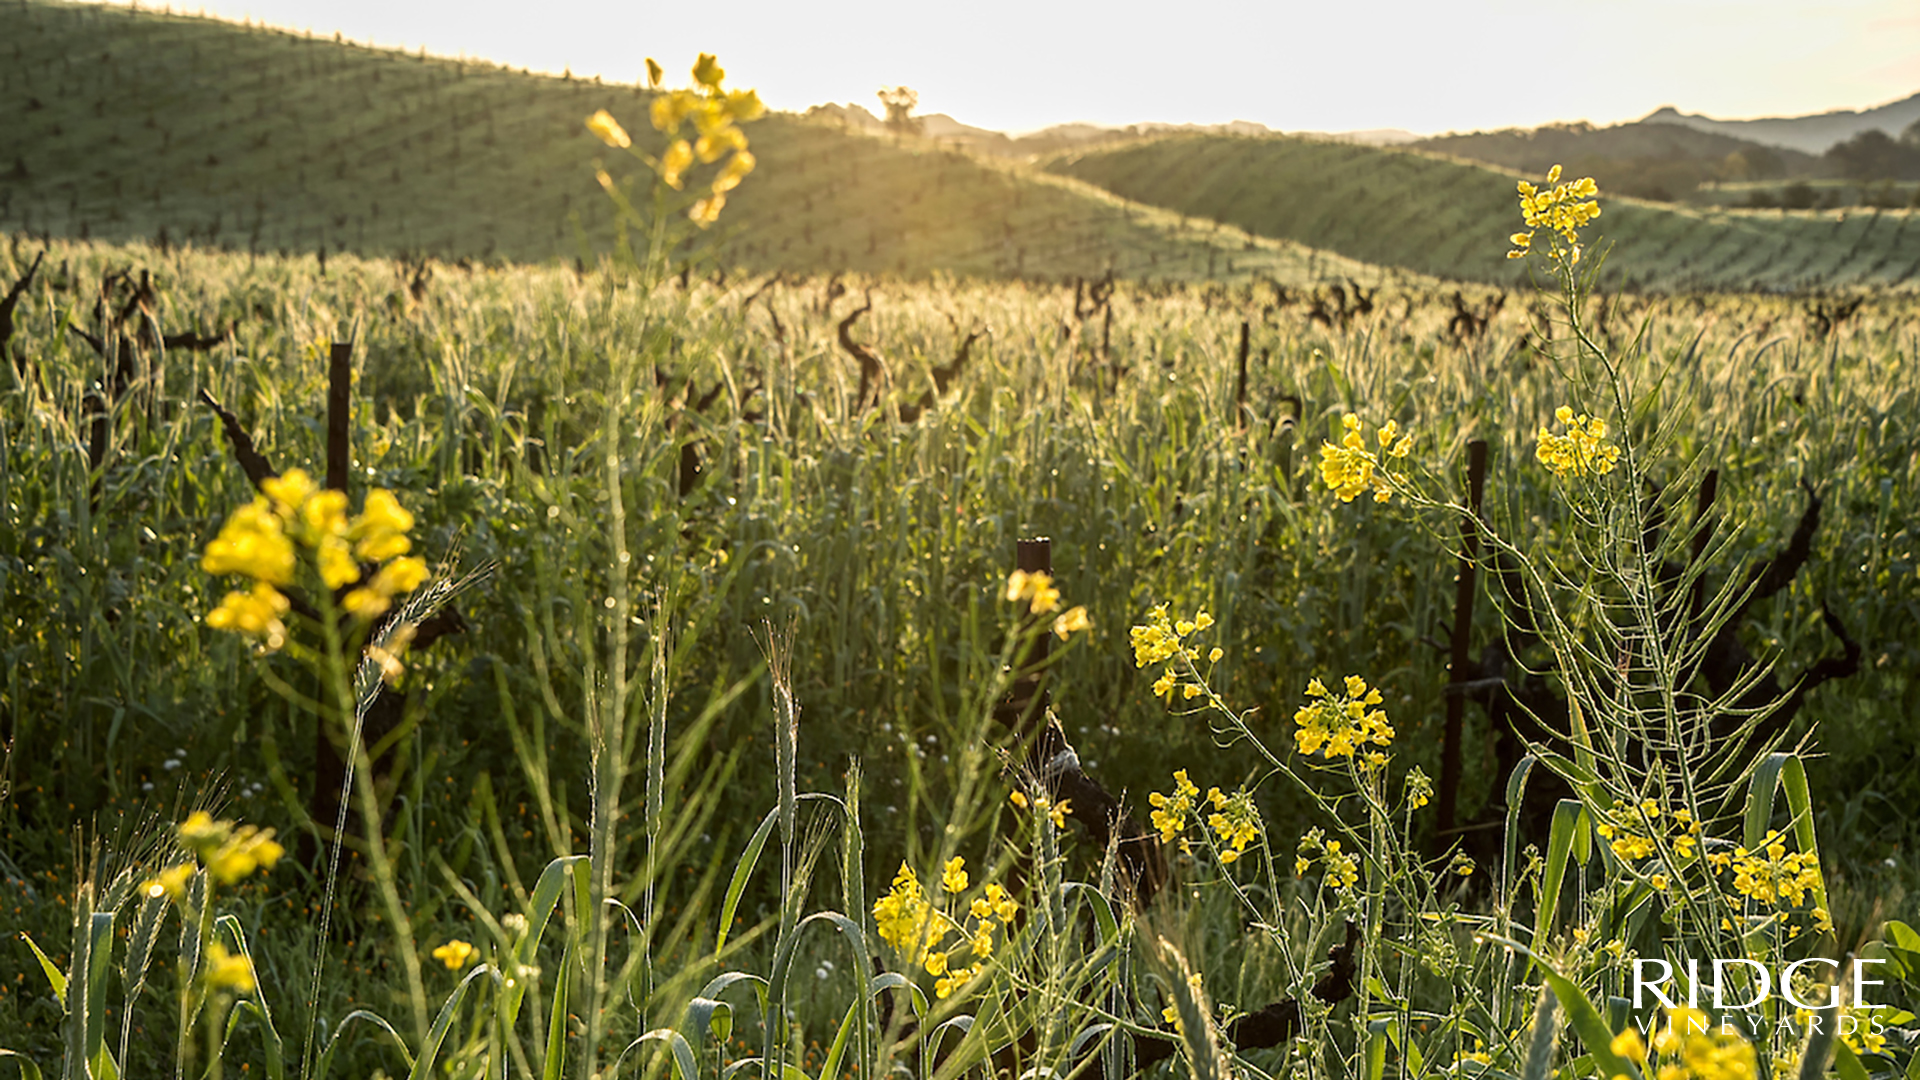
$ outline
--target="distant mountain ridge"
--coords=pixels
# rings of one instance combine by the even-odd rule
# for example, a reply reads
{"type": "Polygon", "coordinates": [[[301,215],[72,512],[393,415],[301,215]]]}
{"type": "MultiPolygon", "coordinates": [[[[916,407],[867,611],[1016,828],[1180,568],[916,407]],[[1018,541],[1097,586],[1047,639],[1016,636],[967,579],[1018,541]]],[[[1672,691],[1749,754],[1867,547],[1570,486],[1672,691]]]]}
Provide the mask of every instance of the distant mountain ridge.
{"type": "MultiPolygon", "coordinates": [[[[942,112],[914,116],[921,126],[920,135],[1001,156],[1030,156],[1138,137],[1180,134],[1203,134],[1257,137],[1279,135],[1283,133],[1253,121],[1236,120],[1218,124],[1147,122],[1122,127],[1076,122],[1053,125],[1017,136],[965,124],[942,112]]],[[[840,123],[852,129],[878,132],[885,129],[885,122],[858,103],[828,103],[810,107],[804,115],[840,123]]],[[[1416,141],[1422,136],[1400,129],[1373,129],[1347,132],[1294,132],[1300,136],[1372,146],[1395,146],[1416,141]]]]}
{"type": "Polygon", "coordinates": [[[1806,116],[1739,120],[1723,120],[1696,114],[1683,113],[1671,106],[1664,106],[1642,119],[1641,123],[1676,125],[1818,155],[1834,145],[1870,129],[1878,129],[1896,137],[1909,126],[1920,121],[1920,92],[1903,99],[1867,110],[1838,110],[1806,116]]]}

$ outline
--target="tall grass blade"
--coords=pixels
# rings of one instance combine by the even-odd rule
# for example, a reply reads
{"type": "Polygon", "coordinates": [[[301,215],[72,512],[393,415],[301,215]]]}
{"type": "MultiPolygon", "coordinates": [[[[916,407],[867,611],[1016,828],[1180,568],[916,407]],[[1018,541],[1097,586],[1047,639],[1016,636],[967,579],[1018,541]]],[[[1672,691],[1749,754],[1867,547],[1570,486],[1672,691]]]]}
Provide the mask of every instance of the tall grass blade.
{"type": "Polygon", "coordinates": [[[68,981],[66,974],[40,948],[26,931],[21,931],[19,937],[35,955],[55,995],[58,1004],[64,1009],[66,1004],[68,981]]]}
{"type": "Polygon", "coordinates": [[[768,812],[746,846],[730,882],[722,904],[714,951],[717,956],[724,948],[744,889],[773,830],[780,820],[778,807],[768,812]]]}
{"type": "MultiPolygon", "coordinates": [[[[574,876],[574,868],[585,861],[586,856],[561,856],[549,862],[537,882],[531,897],[531,910],[526,913],[529,927],[512,958],[520,969],[532,967],[545,930],[556,908],[561,902],[565,889],[574,876]]],[[[508,1026],[516,1022],[527,989],[525,980],[518,971],[508,973],[507,1005],[506,1014],[508,1026]]]]}
{"type": "Polygon", "coordinates": [[[1556,806],[1550,834],[1545,871],[1540,886],[1533,941],[1536,947],[1548,940],[1556,912],[1570,854],[1577,854],[1583,864],[1588,856],[1588,814],[1583,804],[1577,799],[1562,799],[1556,806]]]}
{"type": "Polygon", "coordinates": [[[227,914],[216,917],[216,930],[225,932],[231,942],[234,954],[245,958],[253,978],[255,989],[253,994],[238,999],[228,1017],[227,1029],[223,1036],[222,1045],[230,1038],[243,1011],[255,1015],[262,1029],[261,1036],[265,1058],[263,1070],[269,1080],[285,1080],[284,1043],[275,1025],[255,961],[244,935],[244,928],[236,916],[227,914]]]}
{"type": "Polygon", "coordinates": [[[484,976],[500,977],[491,966],[483,964],[474,967],[456,986],[438,1013],[423,1045],[409,1072],[409,1080],[427,1080],[434,1075],[434,1066],[461,1003],[474,981],[484,976]]]}
{"type": "Polygon", "coordinates": [[[365,1009],[359,1009],[348,1013],[335,1028],[319,1052],[311,1076],[312,1080],[324,1080],[333,1057],[341,1045],[348,1028],[357,1021],[373,1025],[389,1036],[411,1075],[414,1063],[414,1057],[402,1036],[384,1017],[365,1009]]]}
{"type": "Polygon", "coordinates": [[[651,1030],[638,1037],[624,1049],[612,1074],[617,1076],[620,1064],[624,1062],[625,1056],[644,1043],[652,1041],[666,1042],[669,1046],[676,1075],[681,1080],[699,1080],[700,1075],[692,1049],[687,1040],[677,1031],[667,1028],[651,1030]]]}

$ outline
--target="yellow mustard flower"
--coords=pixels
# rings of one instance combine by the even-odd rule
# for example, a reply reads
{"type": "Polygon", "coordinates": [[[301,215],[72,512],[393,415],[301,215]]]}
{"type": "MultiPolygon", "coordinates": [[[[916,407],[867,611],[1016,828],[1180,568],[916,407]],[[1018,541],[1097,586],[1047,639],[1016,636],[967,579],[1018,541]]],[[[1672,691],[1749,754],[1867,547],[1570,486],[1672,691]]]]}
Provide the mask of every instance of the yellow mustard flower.
{"type": "MultiPolygon", "coordinates": [[[[1202,608],[1190,619],[1173,619],[1164,603],[1149,610],[1146,623],[1130,628],[1130,638],[1137,668],[1158,662],[1166,665],[1152,686],[1155,697],[1169,697],[1181,683],[1182,673],[1199,677],[1194,666],[1202,654],[1188,643],[1192,635],[1205,631],[1215,624],[1214,618],[1202,608]]],[[[1205,692],[1204,686],[1189,684],[1183,690],[1184,700],[1192,700],[1205,692]]],[[[1217,647],[1209,655],[1210,661],[1217,662],[1222,653],[1217,647]]]]}
{"type": "Polygon", "coordinates": [[[688,216],[697,225],[704,228],[716,221],[726,202],[725,195],[716,192],[698,200],[690,210],[688,216]]]}
{"type": "Polygon", "coordinates": [[[442,963],[449,971],[460,971],[469,965],[476,956],[477,951],[473,945],[463,940],[453,939],[433,950],[431,956],[442,963]]]}
{"type": "Polygon", "coordinates": [[[209,543],[202,559],[202,569],[211,574],[239,574],[282,587],[292,582],[296,565],[296,555],[293,543],[285,533],[282,521],[274,512],[268,498],[259,497],[234,512],[213,541],[209,543]]]}
{"type": "Polygon", "coordinates": [[[693,101],[693,96],[678,92],[657,96],[650,105],[649,114],[650,121],[656,130],[665,133],[677,131],[693,101]]]}
{"type": "Polygon", "coordinates": [[[252,874],[257,869],[271,869],[285,852],[283,846],[273,839],[274,830],[262,830],[250,825],[243,825],[234,829],[229,839],[204,861],[213,878],[223,884],[233,884],[252,874]]]}
{"type": "Polygon", "coordinates": [[[982,970],[979,965],[967,968],[950,970],[943,976],[937,979],[935,985],[936,997],[944,1000],[973,980],[982,970]]]}
{"type": "MultiPolygon", "coordinates": [[[[694,156],[703,164],[711,164],[730,152],[745,151],[748,145],[745,134],[737,127],[728,123],[700,136],[693,143],[694,156]]],[[[733,174],[733,182],[721,188],[719,179],[715,180],[715,190],[729,190],[753,168],[753,162],[750,153],[743,165],[738,155],[729,162],[728,170],[738,170],[733,174]]]]}
{"type": "Polygon", "coordinates": [[[1191,783],[1184,768],[1173,773],[1175,784],[1172,797],[1155,791],[1149,794],[1149,802],[1153,809],[1150,815],[1151,824],[1159,831],[1162,843],[1170,843],[1185,830],[1187,817],[1194,810],[1194,796],[1199,795],[1199,789],[1191,783]]]}
{"type": "MultiPolygon", "coordinates": [[[[698,163],[711,165],[726,156],[727,162],[708,184],[707,193],[693,203],[687,217],[703,229],[715,222],[727,203],[727,195],[755,168],[756,160],[748,149],[748,139],[737,125],[757,120],[766,112],[754,90],[726,90],[723,85],[725,73],[712,54],[701,54],[693,69],[694,87],[661,92],[659,82],[664,73],[656,62],[648,60],[648,80],[657,92],[648,110],[652,126],[670,141],[653,166],[661,182],[677,190],[684,187],[686,174],[698,163]],[[684,125],[691,120],[697,135],[692,141],[678,136],[684,125]]],[[[604,109],[586,120],[589,128],[611,145],[628,146],[631,142],[604,109]]],[[[612,191],[610,176],[600,181],[612,191]]]]}
{"type": "Polygon", "coordinates": [[[1356,414],[1348,413],[1341,419],[1344,431],[1341,443],[1323,442],[1320,452],[1322,481],[1342,502],[1350,502],[1370,488],[1376,502],[1387,503],[1396,487],[1409,483],[1405,474],[1387,471],[1382,462],[1382,454],[1391,459],[1403,458],[1410,452],[1412,435],[1401,432],[1397,423],[1391,420],[1377,431],[1379,451],[1368,448],[1360,419],[1356,414]]]}
{"type": "MultiPolygon", "coordinates": [[[[1053,800],[1044,794],[1038,794],[1032,804],[1034,809],[1048,816],[1056,829],[1065,828],[1065,818],[1072,813],[1070,799],[1053,800]]],[[[1028,802],[1023,795],[1017,804],[1024,809],[1028,806],[1028,802]]]]}
{"type": "Polygon", "coordinates": [[[872,910],[882,940],[911,956],[919,957],[924,937],[929,933],[932,909],[913,870],[903,861],[888,892],[875,901],[872,910]]]}
{"type": "Polygon", "coordinates": [[[361,559],[378,562],[406,554],[412,549],[407,534],[414,525],[414,516],[402,507],[392,492],[386,489],[374,489],[368,493],[361,513],[348,531],[347,538],[354,542],[354,554],[361,559]]]}
{"type": "Polygon", "coordinates": [[[1614,1037],[1609,1048],[1613,1054],[1639,1065],[1645,1064],[1647,1056],[1647,1048],[1639,1032],[1631,1027],[1614,1037]]]}
{"type": "Polygon", "coordinates": [[[1073,633],[1087,629],[1090,625],[1087,610],[1084,606],[1075,606],[1055,618],[1052,627],[1053,633],[1062,640],[1067,640],[1073,633]]]}
{"type": "Polygon", "coordinates": [[[1027,601],[1031,615],[1049,614],[1058,608],[1061,593],[1054,585],[1052,576],[1042,571],[1015,570],[1009,575],[1005,596],[1008,602],[1027,601]]]}
{"type": "MultiPolygon", "coordinates": [[[[1737,892],[1760,903],[1778,906],[1801,906],[1808,892],[1819,888],[1822,883],[1821,870],[1813,853],[1789,852],[1778,830],[1771,830],[1764,840],[1764,854],[1751,852],[1745,847],[1737,848],[1727,868],[1734,872],[1733,886],[1737,892]]],[[[1829,926],[1831,921],[1816,917],[1829,926]]]]}
{"type": "Polygon", "coordinates": [[[947,893],[956,894],[966,891],[969,883],[969,877],[965,869],[964,857],[956,855],[949,860],[943,869],[942,886],[947,893]]]}
{"type": "Polygon", "coordinates": [[[719,65],[714,54],[700,53],[692,71],[693,77],[696,83],[706,88],[718,88],[724,79],[725,71],[719,65]]]}
{"type": "Polygon", "coordinates": [[[1343,686],[1344,693],[1330,693],[1318,678],[1311,680],[1306,690],[1311,701],[1297,709],[1293,719],[1298,729],[1294,734],[1298,750],[1304,757],[1319,753],[1329,760],[1338,757],[1353,757],[1357,750],[1369,743],[1382,747],[1389,746],[1395,734],[1383,710],[1371,707],[1381,704],[1382,696],[1377,688],[1369,688],[1363,677],[1347,676],[1343,686]]]}
{"type": "Polygon", "coordinates": [[[1216,810],[1208,818],[1208,826],[1213,830],[1222,846],[1220,856],[1222,863],[1229,864],[1238,860],[1250,844],[1258,840],[1261,834],[1261,820],[1251,793],[1242,788],[1229,797],[1216,787],[1209,789],[1208,798],[1216,810]]]}
{"type": "Polygon", "coordinates": [[[206,810],[196,810],[176,828],[176,835],[181,844],[196,853],[203,861],[227,841],[231,834],[232,824],[228,821],[214,819],[206,810]]]}
{"type": "Polygon", "coordinates": [[[165,897],[177,901],[184,899],[186,892],[186,887],[194,872],[194,865],[190,863],[181,863],[164,870],[154,878],[145,882],[142,887],[143,893],[150,898],[157,899],[165,897]]]}
{"type": "Polygon", "coordinates": [[[246,592],[234,591],[226,593],[220,605],[206,615],[206,624],[213,629],[232,631],[256,640],[265,652],[275,652],[286,642],[287,629],[282,618],[291,608],[288,599],[266,581],[256,581],[252,589],[246,592]]]}
{"type": "Polygon", "coordinates": [[[289,518],[293,517],[301,506],[319,490],[310,475],[303,469],[295,468],[276,476],[268,478],[259,485],[262,491],[275,505],[276,511],[289,518]]]}
{"type": "Polygon", "coordinates": [[[1575,415],[1570,406],[1561,406],[1556,411],[1555,418],[1568,429],[1566,434],[1556,434],[1544,424],[1538,429],[1536,458],[1559,477],[1609,473],[1615,468],[1620,454],[1619,448],[1606,441],[1609,430],[1605,419],[1584,414],[1575,415]]]}
{"type": "Polygon", "coordinates": [[[1011,923],[1018,911],[1018,902],[1001,886],[996,883],[989,883],[985,888],[985,897],[993,907],[995,916],[1003,923],[1011,923]]]}
{"type": "Polygon", "coordinates": [[[360,558],[375,563],[387,560],[370,581],[349,593],[344,602],[350,612],[369,618],[385,610],[392,596],[418,587],[428,576],[424,562],[405,556],[411,545],[406,535],[414,519],[387,490],[371,492],[361,515],[349,521],[345,493],[319,488],[304,470],[294,469],[262,482],[262,495],[235,512],[203,555],[202,567],[212,573],[239,573],[256,579],[251,593],[233,592],[207,618],[209,626],[255,638],[267,652],[279,649],[286,639],[285,615],[291,603],[273,587],[291,584],[302,547],[313,554],[313,564],[325,588],[336,591],[361,580],[360,558]]]}
{"type": "Polygon", "coordinates": [[[1547,188],[1543,189],[1525,181],[1518,182],[1517,187],[1525,230],[1509,236],[1512,247],[1507,254],[1508,259],[1525,258],[1531,251],[1531,243],[1536,230],[1545,228],[1567,244],[1563,249],[1557,241],[1549,250],[1549,256],[1555,260],[1565,259],[1568,265],[1577,264],[1582,256],[1578,230],[1602,214],[1597,200],[1597,185],[1591,177],[1560,184],[1561,167],[1556,165],[1548,173],[1547,188]]]}
{"type": "Polygon", "coordinates": [[[1327,840],[1324,845],[1322,859],[1328,880],[1341,889],[1351,889],[1357,884],[1359,876],[1359,864],[1352,856],[1344,852],[1340,840],[1327,840]]]}
{"type": "Polygon", "coordinates": [[[694,165],[694,156],[691,144],[685,138],[672,142],[661,158],[659,174],[663,182],[676,190],[684,188],[683,174],[694,165]]]}
{"type": "Polygon", "coordinates": [[[632,145],[631,137],[613,116],[606,109],[599,109],[587,119],[586,125],[590,132],[611,148],[626,149],[632,145]]]}
{"type": "Polygon", "coordinates": [[[230,954],[220,942],[210,942],[203,960],[203,977],[208,988],[215,991],[228,990],[241,994],[250,994],[255,990],[256,982],[252,964],[246,956],[230,954]]]}
{"type": "Polygon", "coordinates": [[[394,595],[413,591],[427,579],[428,571],[424,562],[416,558],[405,556],[391,560],[384,566],[362,587],[349,591],[342,600],[342,606],[350,613],[364,619],[372,619],[386,611],[394,595]]]}

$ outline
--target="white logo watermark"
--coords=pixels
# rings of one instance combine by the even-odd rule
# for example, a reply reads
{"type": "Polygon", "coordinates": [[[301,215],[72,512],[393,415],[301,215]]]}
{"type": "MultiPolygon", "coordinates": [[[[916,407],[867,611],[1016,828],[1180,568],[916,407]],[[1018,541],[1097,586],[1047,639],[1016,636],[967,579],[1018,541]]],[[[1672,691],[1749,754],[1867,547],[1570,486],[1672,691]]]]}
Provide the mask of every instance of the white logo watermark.
{"type": "MultiPolygon", "coordinates": [[[[1715,1026],[1698,1010],[1706,1006],[1722,1014],[1721,1028],[1737,1032],[1730,1015],[1758,1009],[1776,994],[1798,1011],[1795,1025],[1817,1033],[1830,1018],[1834,1035],[1849,1036],[1861,1030],[1875,1031],[1880,1022],[1871,1010],[1879,1007],[1865,1000],[1866,987],[1885,985],[1883,980],[1867,978],[1867,966],[1886,963],[1884,959],[1854,959],[1851,963],[1851,992],[1846,999],[1846,1010],[1827,1018],[1821,1012],[1842,1007],[1837,985],[1828,985],[1822,1001],[1802,1001],[1796,989],[1796,977],[1804,971],[1810,978],[1818,966],[1830,969],[1836,981],[1844,969],[1839,961],[1816,956],[1791,962],[1776,973],[1760,961],[1746,958],[1711,958],[1705,979],[1698,959],[1684,960],[1685,979],[1678,977],[1671,962],[1661,959],[1638,958],[1634,962],[1632,1002],[1635,1009],[1644,1008],[1648,997],[1670,1010],[1680,1008],[1683,985],[1688,1025],[1700,1034],[1715,1026]],[[1750,975],[1732,982],[1728,975],[1737,970],[1750,975]],[[1703,994],[1710,994],[1710,1001],[1702,1001],[1703,994]],[[1747,1000],[1728,1000],[1746,995],[1747,1000]],[[1657,977],[1647,977],[1656,968],[1657,977]]],[[[1750,1014],[1748,1026],[1758,1029],[1759,1016],[1750,1014]]]]}

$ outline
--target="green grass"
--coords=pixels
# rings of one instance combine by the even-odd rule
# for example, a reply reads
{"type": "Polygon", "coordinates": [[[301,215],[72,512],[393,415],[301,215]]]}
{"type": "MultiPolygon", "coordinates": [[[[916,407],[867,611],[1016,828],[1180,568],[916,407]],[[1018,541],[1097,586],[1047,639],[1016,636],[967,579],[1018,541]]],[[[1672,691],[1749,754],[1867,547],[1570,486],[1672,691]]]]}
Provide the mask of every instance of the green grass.
{"type": "MultiPolygon", "coordinates": [[[[0,484],[0,608],[17,615],[0,626],[0,722],[10,738],[1,853],[15,899],[8,924],[56,951],[70,919],[76,824],[120,849],[202,802],[297,838],[312,767],[312,717],[278,698],[265,679],[296,674],[200,624],[224,587],[199,569],[197,553],[248,490],[209,412],[191,403],[202,386],[237,410],[276,464],[318,466],[323,342],[357,335],[356,481],[403,493],[424,555],[499,564],[493,580],[459,601],[472,630],[416,657],[408,682],[418,723],[389,750],[387,839],[395,892],[421,953],[450,936],[477,940],[551,859],[585,851],[595,811],[586,786],[608,629],[592,615],[613,591],[605,449],[615,445],[636,619],[631,671],[644,672],[657,597],[673,631],[665,720],[673,845],[664,857],[655,965],[697,982],[716,969],[698,947],[734,858],[776,792],[770,702],[750,626],[794,618],[793,690],[804,711],[795,772],[799,791],[837,792],[854,757],[863,767],[868,896],[897,864],[963,849],[977,866],[1007,829],[989,759],[960,769],[993,668],[998,587],[1020,536],[1050,535],[1067,600],[1090,607],[1094,629],[1064,657],[1053,694],[1087,766],[1135,805],[1178,764],[1223,787],[1250,775],[1204,728],[1154,702],[1127,649],[1127,627],[1157,601],[1214,612],[1224,658],[1212,683],[1275,746],[1308,678],[1362,672],[1384,689],[1404,746],[1394,764],[1436,773],[1444,657],[1429,645],[1451,613],[1450,524],[1332,503],[1314,479],[1314,450],[1348,409],[1410,425],[1437,484],[1456,485],[1466,439],[1493,442],[1492,497],[1520,508],[1556,498],[1532,457],[1532,432],[1570,392],[1537,354],[1528,310],[1511,302],[1477,343],[1451,341],[1447,290],[1389,290],[1345,333],[1319,326],[1264,286],[1117,290],[1105,360],[1095,319],[1074,321],[1070,287],[871,278],[876,308],[855,333],[886,356],[897,401],[914,400],[969,326],[994,328],[948,396],[913,424],[851,409],[858,368],[832,340],[849,303],[815,281],[777,287],[747,308],[749,286],[637,289],[605,271],[440,266],[417,302],[385,261],[300,259],[58,243],[17,315],[0,484]],[[97,506],[89,497],[81,401],[99,363],[65,321],[87,326],[102,273],[131,265],[153,271],[163,327],[238,325],[231,347],[169,354],[154,411],[131,398],[116,413],[97,506]],[[1235,355],[1241,321],[1252,330],[1245,429],[1235,421],[1235,355]],[[697,441],[705,479],[680,496],[680,449],[697,441]],[[1304,401],[1299,431],[1277,423],[1291,394],[1304,401]],[[680,403],[725,386],[704,415],[680,403]]],[[[1724,566],[1778,546],[1801,510],[1803,478],[1828,500],[1813,559],[1790,590],[1755,612],[1746,639],[1790,676],[1837,648],[1818,620],[1828,602],[1867,649],[1861,674],[1817,690],[1803,715],[1824,755],[1810,764],[1823,853],[1856,926],[1911,879],[1912,715],[1920,586],[1910,528],[1916,394],[1910,300],[1882,295],[1823,340],[1792,301],[1750,297],[1616,298],[1596,326],[1642,378],[1672,370],[1657,407],[1679,457],[1651,468],[1664,483],[1695,453],[1721,467],[1722,507],[1741,526],[1724,566]]],[[[233,897],[249,939],[272,967],[281,1034],[372,1006],[407,1032],[453,985],[429,960],[417,995],[395,960],[386,907],[358,869],[350,872],[317,1001],[305,997],[323,874],[288,865],[233,897]]],[[[57,1015],[28,952],[0,949],[0,1025],[15,1048],[52,1061],[57,1015]]],[[[1251,1008],[1283,992],[1276,971],[1319,954],[1233,953],[1230,936],[1201,935],[1202,971],[1247,970],[1234,1001],[1251,1008]]],[[[614,880],[630,904],[645,883],[638,780],[621,801],[614,880]]],[[[1469,722],[1466,816],[1494,813],[1499,789],[1478,718],[1469,722]]],[[[1321,814],[1295,790],[1267,788],[1261,802],[1277,845],[1321,814]]],[[[747,891],[742,932],[774,916],[777,891],[764,876],[747,891]]],[[[374,1040],[350,1042],[351,1069],[399,1068],[374,1040]]],[[[11,281],[39,246],[13,242],[0,266],[11,281]]],[[[774,927],[765,923],[736,961],[756,969],[774,927]]],[[[259,1060],[243,1024],[232,1060],[259,1060]]],[[[674,981],[655,1005],[665,1009],[695,988],[674,981]]],[[[836,1022],[802,1009],[808,1032],[836,1022]]],[[[1482,603],[1479,643],[1497,631],[1482,603]]]]}
{"type": "MultiPolygon", "coordinates": [[[[1517,215],[1511,173],[1415,152],[1284,137],[1182,136],[1057,156],[1045,167],[1054,173],[1087,181],[1134,201],[1335,252],[1354,259],[1449,278],[1509,285],[1525,281],[1525,268],[1502,262],[1500,241],[1517,215]]],[[[1792,292],[1849,288],[1909,290],[1920,276],[1920,238],[1910,210],[1770,211],[1683,208],[1609,197],[1602,186],[1604,236],[1618,245],[1608,263],[1608,283],[1648,291],[1714,290],[1792,292]]]]}
{"type": "MultiPolygon", "coordinates": [[[[0,1046],[46,1068],[250,1075],[596,1075],[720,1070],[770,1052],[819,1080],[911,1073],[923,1080],[1066,1067],[1107,1025],[1178,1041],[1173,1072],[1424,1076],[1482,1046],[1500,1071],[1532,1077],[1576,1053],[1607,1061],[1630,950],[1751,949],[1775,959],[1876,936],[1914,952],[1888,917],[1912,917],[1920,567],[1912,529],[1920,381],[1902,216],[1711,216],[1606,202],[1609,285],[1874,283],[1836,327],[1805,297],[1622,290],[1589,303],[1578,360],[1550,298],[1421,276],[1501,271],[1512,179],[1415,155],[1275,141],[1166,140],[1066,161],[1139,167],[1152,195],[1186,183],[1194,197],[1155,210],[1071,177],[772,118],[748,128],[761,166],[728,206],[695,275],[593,257],[612,230],[581,118],[603,105],[642,132],[642,94],[165,15],[33,2],[0,10],[19,62],[3,73],[34,162],[1,199],[0,284],[46,253],[15,314],[0,389],[0,1046]],[[338,874],[310,840],[318,735],[345,713],[344,646],[294,619],[296,647],[266,658],[204,621],[228,587],[201,567],[204,547],[251,491],[200,392],[225,401],[277,467],[321,468],[327,343],[354,340],[351,505],[385,486],[415,514],[415,550],[450,573],[492,569],[457,600],[468,630],[411,656],[350,793],[357,818],[338,874]],[[1467,710],[1459,851],[1407,800],[1419,770],[1438,776],[1462,469],[1471,439],[1490,443],[1489,523],[1531,571],[1548,633],[1522,659],[1555,662],[1597,737],[1540,748],[1578,787],[1533,833],[1508,809],[1485,716],[1467,710]],[[1080,827],[1012,808],[991,710],[1011,678],[1013,609],[1002,596],[1017,539],[1049,535],[1060,589],[1093,623],[1057,652],[1052,702],[1083,763],[1142,821],[1173,770],[1250,797],[1261,840],[1232,866],[1195,806],[1163,900],[1131,911],[1080,827]],[[1788,680],[1837,649],[1823,605],[1864,648],[1860,672],[1814,691],[1789,734],[1806,752],[1747,760],[1662,724],[1708,705],[1647,608],[1661,593],[1637,558],[1655,505],[1687,513],[1702,469],[1720,470],[1711,588],[1785,544],[1812,485],[1826,507],[1805,569],[1744,621],[1740,640],[1788,680]],[[947,1041],[890,1048],[868,992],[936,978],[867,917],[904,862],[931,892],[949,857],[1020,898],[986,979],[923,1017],[947,1041]],[[1754,914],[1697,861],[1635,862],[1589,831],[1614,804],[1655,796],[1753,850],[1771,825],[1820,862],[1836,936],[1788,942],[1754,922],[1735,940],[1711,916],[1754,914]],[[1309,768],[1290,738],[1308,681],[1356,674],[1380,690],[1396,734],[1384,768],[1309,768]],[[275,829],[291,851],[270,873],[162,899],[143,890],[160,868],[192,860],[168,829],[197,809],[275,829]],[[1410,428],[1420,494],[1339,505],[1320,482],[1320,449],[1348,412],[1410,428]],[[1233,1050],[1200,1017],[1305,994],[1352,917],[1363,932],[1353,996],[1307,1012],[1304,1044],[1233,1050]],[[1535,458],[1536,434],[1561,403],[1610,417],[1632,456],[1610,482],[1556,482],[1535,458]],[[161,331],[232,329],[212,350],[155,349],[130,321],[133,384],[97,416],[114,375],[83,338],[146,272],[161,331]],[[1153,697],[1128,633],[1157,604],[1211,614],[1174,706],[1153,697]],[[851,335],[881,356],[880,407],[866,407],[838,325],[870,299],[851,335]],[[220,991],[200,961],[215,943],[251,959],[257,992],[220,991]],[[1378,290],[1344,321],[1299,287],[1353,281],[1378,290]],[[1212,223],[1257,204],[1320,246],[1212,223]],[[976,330],[968,366],[940,393],[935,373],[976,330]],[[454,973],[432,950],[471,941],[480,964],[454,973]],[[1067,279],[1118,275],[1106,307],[1067,279]],[[1519,966],[1507,944],[1540,948],[1555,971],[1519,966]],[[1494,312],[1483,333],[1456,332],[1459,308],[1494,312]],[[1289,177],[1312,183],[1306,202],[1274,197],[1289,177]],[[1621,744],[1630,735],[1657,749],[1653,771],[1621,744]]],[[[1483,577],[1475,651],[1502,633],[1483,577]]],[[[1761,1049],[1783,1065],[1797,1047],[1776,1029],[1761,1049]]],[[[1889,985],[1911,1003],[1920,954],[1889,985]]]]}

